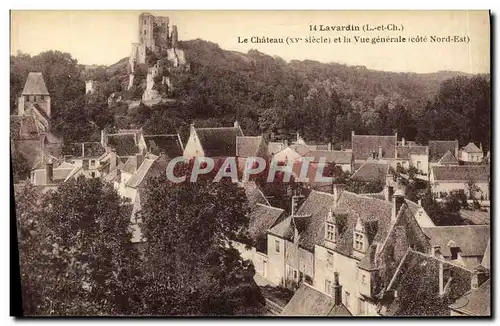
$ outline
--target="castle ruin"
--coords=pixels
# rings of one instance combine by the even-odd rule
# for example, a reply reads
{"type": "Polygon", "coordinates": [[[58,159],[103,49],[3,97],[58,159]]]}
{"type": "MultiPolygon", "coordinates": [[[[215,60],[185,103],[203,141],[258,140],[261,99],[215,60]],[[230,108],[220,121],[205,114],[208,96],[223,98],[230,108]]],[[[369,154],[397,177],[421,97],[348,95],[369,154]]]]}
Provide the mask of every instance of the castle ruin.
{"type": "Polygon", "coordinates": [[[129,72],[130,72],[128,89],[130,90],[133,85],[138,68],[147,73],[146,80],[146,88],[143,95],[142,100],[146,101],[157,99],[160,97],[154,86],[156,77],[160,76],[161,84],[170,89],[172,85],[169,78],[169,74],[177,69],[186,69],[188,67],[183,50],[179,49],[178,34],[177,26],[172,25],[170,29],[169,21],[169,17],[154,16],[148,13],[143,13],[139,14],[138,29],[139,43],[132,43],[132,50],[129,61],[129,72]]]}

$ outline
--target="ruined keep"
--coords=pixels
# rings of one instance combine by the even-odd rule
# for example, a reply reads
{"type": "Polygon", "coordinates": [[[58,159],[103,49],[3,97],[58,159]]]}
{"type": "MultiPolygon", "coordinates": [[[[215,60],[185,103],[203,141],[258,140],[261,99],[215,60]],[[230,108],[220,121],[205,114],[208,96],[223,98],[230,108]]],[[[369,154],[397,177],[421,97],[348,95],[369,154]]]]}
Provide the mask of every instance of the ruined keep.
{"type": "Polygon", "coordinates": [[[187,64],[183,50],[179,48],[177,27],[173,24],[170,30],[169,17],[156,17],[148,13],[143,13],[139,15],[138,28],[139,43],[132,43],[132,50],[129,61],[129,72],[130,72],[128,89],[130,90],[134,83],[135,75],[140,71],[146,74],[146,81],[147,85],[142,98],[145,101],[157,99],[161,97],[155,89],[155,80],[163,85],[170,90],[172,86],[169,77],[170,73],[178,69],[188,69],[189,65],[187,64]]]}

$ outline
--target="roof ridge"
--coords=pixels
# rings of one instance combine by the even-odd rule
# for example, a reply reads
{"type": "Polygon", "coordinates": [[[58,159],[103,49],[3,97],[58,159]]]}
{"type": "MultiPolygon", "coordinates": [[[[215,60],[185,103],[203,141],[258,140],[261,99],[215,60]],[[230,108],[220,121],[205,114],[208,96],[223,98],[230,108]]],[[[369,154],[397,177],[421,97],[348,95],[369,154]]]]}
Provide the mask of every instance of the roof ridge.
{"type": "Polygon", "coordinates": [[[482,224],[474,225],[476,224],[471,224],[469,225],[455,225],[439,226],[435,225],[437,226],[423,227],[427,229],[434,228],[448,228],[453,227],[451,228],[462,227],[481,227],[488,228],[491,226],[487,224],[482,224]]]}
{"type": "Polygon", "coordinates": [[[259,205],[264,207],[271,208],[277,210],[284,211],[283,209],[269,205],[260,203],[256,203],[256,205],[259,205]]]}
{"type": "Polygon", "coordinates": [[[450,261],[439,259],[435,257],[418,251],[413,251],[412,249],[412,252],[424,257],[433,259],[443,263],[445,263],[452,266],[460,268],[472,274],[472,272],[468,269],[460,265],[455,264],[450,261]]]}
{"type": "Polygon", "coordinates": [[[205,127],[199,128],[195,127],[196,130],[200,130],[217,129],[239,129],[239,128],[232,126],[234,127],[205,127]]]}
{"type": "Polygon", "coordinates": [[[171,136],[176,137],[179,135],[177,134],[153,134],[151,135],[144,135],[144,137],[151,137],[155,136],[153,137],[162,136],[171,136]]]}
{"type": "Polygon", "coordinates": [[[355,136],[366,137],[396,137],[396,135],[365,135],[367,134],[360,135],[356,134],[353,136],[357,137],[355,136]]]}

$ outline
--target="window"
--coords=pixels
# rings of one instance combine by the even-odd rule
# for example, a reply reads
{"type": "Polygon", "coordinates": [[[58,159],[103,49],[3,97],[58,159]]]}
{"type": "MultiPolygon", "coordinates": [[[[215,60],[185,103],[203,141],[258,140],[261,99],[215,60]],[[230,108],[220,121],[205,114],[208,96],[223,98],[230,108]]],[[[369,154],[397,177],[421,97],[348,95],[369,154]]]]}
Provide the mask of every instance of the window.
{"type": "Polygon", "coordinates": [[[29,96],[26,95],[25,97],[25,101],[29,101],[29,96]]]}
{"type": "Polygon", "coordinates": [[[96,162],[95,160],[90,160],[91,166],[95,166],[96,162]]]}
{"type": "Polygon", "coordinates": [[[336,241],[335,234],[335,226],[333,224],[327,223],[326,234],[326,239],[332,241],[336,241]]]}
{"type": "Polygon", "coordinates": [[[280,244],[279,240],[275,240],[275,252],[279,253],[280,251],[280,244]]]}
{"type": "Polygon", "coordinates": [[[362,284],[366,284],[366,275],[365,274],[361,274],[361,282],[362,284]]]}
{"type": "Polygon", "coordinates": [[[94,178],[95,176],[95,172],[91,172],[91,177],[94,178]]]}
{"type": "Polygon", "coordinates": [[[451,260],[456,260],[458,257],[459,248],[457,247],[452,247],[450,248],[451,256],[451,260]]]}
{"type": "Polygon", "coordinates": [[[364,299],[360,298],[358,300],[358,311],[359,315],[365,315],[366,313],[366,303],[364,299]]]}
{"type": "Polygon", "coordinates": [[[421,167],[421,161],[417,161],[417,169],[420,169],[421,167]]]}
{"type": "Polygon", "coordinates": [[[143,34],[146,35],[147,33],[147,31],[145,29],[143,34]]]}
{"type": "Polygon", "coordinates": [[[332,287],[332,283],[329,279],[325,280],[325,293],[330,294],[328,295],[333,295],[332,287]]]}
{"type": "Polygon", "coordinates": [[[333,261],[334,257],[333,252],[328,251],[327,254],[327,263],[328,269],[333,269],[333,261]]]}
{"type": "Polygon", "coordinates": [[[294,280],[297,280],[298,279],[298,275],[297,270],[293,270],[293,276],[294,280]]]}
{"type": "Polygon", "coordinates": [[[354,234],[354,249],[358,251],[362,251],[364,250],[363,235],[363,234],[356,232],[354,234]]]}
{"type": "Polygon", "coordinates": [[[144,26],[145,25],[147,24],[147,20],[145,18],[143,21],[144,26]]]}
{"type": "Polygon", "coordinates": [[[346,308],[350,310],[350,293],[346,291],[344,293],[344,304],[346,307],[346,308]]]}

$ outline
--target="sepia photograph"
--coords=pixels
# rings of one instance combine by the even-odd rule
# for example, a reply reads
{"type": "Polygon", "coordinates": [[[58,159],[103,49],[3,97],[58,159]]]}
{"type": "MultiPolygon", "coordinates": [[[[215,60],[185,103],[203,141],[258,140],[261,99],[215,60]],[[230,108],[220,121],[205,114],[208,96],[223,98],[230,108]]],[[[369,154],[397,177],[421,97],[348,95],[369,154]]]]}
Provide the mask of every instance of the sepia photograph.
{"type": "Polygon", "coordinates": [[[492,118],[491,63],[491,13],[487,10],[393,11],[357,10],[262,11],[143,10],[10,10],[10,103],[11,267],[11,315],[37,317],[257,317],[277,318],[304,316],[332,318],[445,317],[492,317],[490,250],[492,118]]]}

